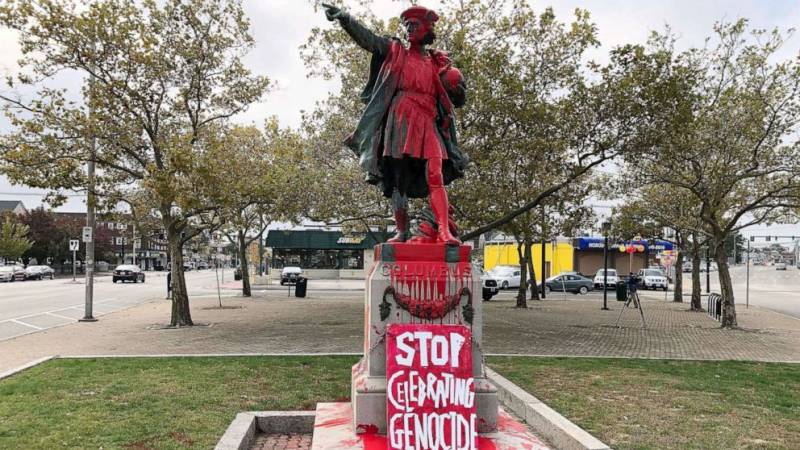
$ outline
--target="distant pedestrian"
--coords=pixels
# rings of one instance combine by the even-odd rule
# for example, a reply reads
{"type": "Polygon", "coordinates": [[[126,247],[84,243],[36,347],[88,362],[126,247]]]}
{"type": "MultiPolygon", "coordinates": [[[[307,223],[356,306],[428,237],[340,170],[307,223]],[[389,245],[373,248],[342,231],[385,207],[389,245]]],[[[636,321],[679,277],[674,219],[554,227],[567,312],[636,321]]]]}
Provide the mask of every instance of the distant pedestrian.
{"type": "Polygon", "coordinates": [[[167,276],[167,299],[171,299],[172,288],[171,283],[171,270],[169,270],[167,276]]]}

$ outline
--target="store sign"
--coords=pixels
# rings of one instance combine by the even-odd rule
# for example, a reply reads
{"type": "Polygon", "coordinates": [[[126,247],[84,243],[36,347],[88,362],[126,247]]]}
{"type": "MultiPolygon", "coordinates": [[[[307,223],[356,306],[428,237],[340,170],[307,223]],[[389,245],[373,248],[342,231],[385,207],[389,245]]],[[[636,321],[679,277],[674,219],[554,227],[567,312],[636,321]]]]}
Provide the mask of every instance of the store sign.
{"type": "Polygon", "coordinates": [[[478,435],[470,328],[459,325],[408,324],[389,324],[387,328],[387,394],[388,448],[394,450],[426,450],[431,449],[476,450],[478,435]]]}
{"type": "Polygon", "coordinates": [[[337,243],[338,244],[349,244],[356,245],[360,244],[364,241],[365,237],[366,236],[354,237],[343,236],[338,238],[337,243]]]}

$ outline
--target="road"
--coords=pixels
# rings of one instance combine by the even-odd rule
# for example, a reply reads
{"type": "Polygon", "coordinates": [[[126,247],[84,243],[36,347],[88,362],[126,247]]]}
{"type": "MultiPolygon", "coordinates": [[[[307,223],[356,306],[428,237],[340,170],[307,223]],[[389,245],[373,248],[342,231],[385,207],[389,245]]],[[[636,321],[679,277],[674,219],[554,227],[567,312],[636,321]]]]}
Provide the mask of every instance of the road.
{"type": "MultiPolygon", "coordinates": [[[[82,278],[75,282],[69,279],[0,283],[0,340],[74,322],[84,316],[85,286],[82,278]]],[[[111,276],[100,276],[95,278],[93,312],[96,317],[149,301],[166,298],[166,272],[146,272],[146,283],[113,283],[111,276]]],[[[186,277],[190,297],[217,295],[215,275],[214,271],[187,272],[186,277]]],[[[224,275],[225,283],[233,280],[232,270],[228,270],[224,275]]],[[[235,295],[229,290],[222,295],[235,295]]]]}
{"type": "MultiPolygon", "coordinates": [[[[776,271],[774,266],[750,266],[750,285],[749,304],[770,309],[800,319],[800,271],[795,267],[787,267],[787,271],[776,271]]],[[[733,283],[735,302],[738,308],[745,307],[747,299],[747,273],[744,264],[730,269],[731,276],[733,283]]],[[[710,283],[712,292],[720,292],[718,276],[718,272],[710,272],[710,283]]],[[[684,293],[690,292],[691,286],[691,279],[690,274],[684,273],[684,293]]],[[[704,294],[706,291],[706,273],[701,273],[701,284],[704,294]]]]}

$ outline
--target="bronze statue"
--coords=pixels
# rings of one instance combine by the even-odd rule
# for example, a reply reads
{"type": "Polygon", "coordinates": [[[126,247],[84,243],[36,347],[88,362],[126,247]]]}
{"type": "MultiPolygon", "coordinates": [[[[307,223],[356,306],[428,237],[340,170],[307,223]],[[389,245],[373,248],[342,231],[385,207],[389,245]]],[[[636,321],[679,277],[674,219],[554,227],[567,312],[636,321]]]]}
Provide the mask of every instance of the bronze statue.
{"type": "Polygon", "coordinates": [[[367,181],[380,186],[385,196],[392,199],[397,232],[390,242],[404,242],[409,240],[408,198],[428,198],[435,222],[435,241],[450,245],[457,245],[461,242],[453,235],[448,218],[450,209],[445,186],[462,175],[469,159],[458,149],[453,108],[464,106],[466,87],[464,80],[445,52],[426,48],[435,40],[434,24],[438,19],[436,12],[420,6],[413,6],[402,13],[401,18],[406,29],[409,45],[405,47],[399,39],[378,36],[338,7],[322,3],[328,21],[338,20],[342,27],[359,46],[372,53],[368,83],[360,96],[367,106],[354,132],[346,141],[346,145],[358,155],[361,167],[367,172],[367,181]]]}

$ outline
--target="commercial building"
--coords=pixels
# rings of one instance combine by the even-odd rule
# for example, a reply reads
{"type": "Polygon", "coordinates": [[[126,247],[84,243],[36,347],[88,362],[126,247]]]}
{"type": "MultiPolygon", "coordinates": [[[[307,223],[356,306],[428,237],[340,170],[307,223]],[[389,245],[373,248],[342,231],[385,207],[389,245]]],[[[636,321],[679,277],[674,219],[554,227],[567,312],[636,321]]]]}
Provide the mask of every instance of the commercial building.
{"type": "Polygon", "coordinates": [[[376,244],[387,241],[387,234],[380,232],[374,232],[355,235],[346,235],[340,231],[312,230],[269,230],[266,240],[266,245],[271,250],[270,267],[270,276],[279,278],[281,269],[286,266],[300,266],[308,277],[328,279],[364,278],[373,261],[373,249],[376,244]]]}
{"type": "MultiPolygon", "coordinates": [[[[673,250],[673,244],[667,241],[659,240],[650,241],[646,240],[619,242],[610,239],[608,246],[608,267],[616,269],[619,274],[626,275],[630,272],[636,273],[641,269],[657,262],[657,255],[666,250],[673,250]],[[633,253],[627,253],[628,245],[635,247],[633,253]]],[[[580,237],[573,240],[574,254],[574,270],[579,273],[591,277],[604,266],[604,237],[580,237]]]]}
{"type": "MultiPolygon", "coordinates": [[[[542,243],[532,244],[532,253],[533,265],[537,280],[542,278],[541,274],[544,272],[544,279],[563,272],[573,271],[573,246],[567,241],[563,240],[553,243],[545,243],[545,265],[542,273],[542,243]]],[[[484,260],[483,264],[484,270],[488,271],[499,265],[519,266],[519,256],[517,244],[513,242],[487,242],[484,247],[484,260]]]]}

